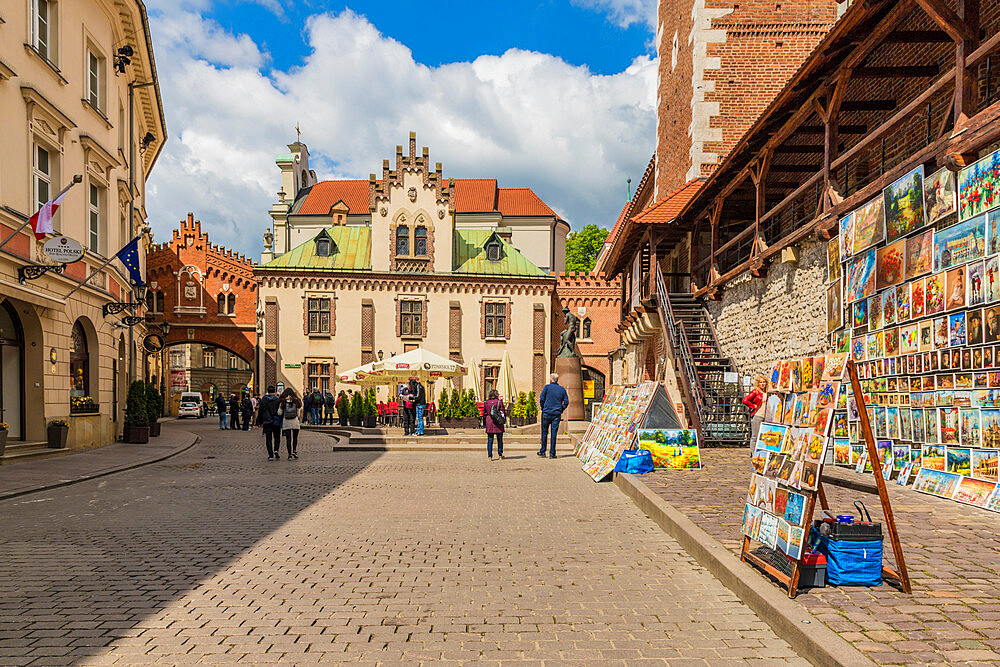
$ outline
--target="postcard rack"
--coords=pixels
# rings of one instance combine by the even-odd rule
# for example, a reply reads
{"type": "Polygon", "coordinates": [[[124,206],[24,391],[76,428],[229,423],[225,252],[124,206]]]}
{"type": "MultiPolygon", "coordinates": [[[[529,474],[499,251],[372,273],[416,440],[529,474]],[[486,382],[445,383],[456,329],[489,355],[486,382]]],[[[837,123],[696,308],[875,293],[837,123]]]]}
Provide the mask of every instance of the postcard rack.
{"type": "MultiPolygon", "coordinates": [[[[883,563],[883,578],[897,582],[900,588],[907,594],[911,594],[911,586],[888,494],[883,476],[875,439],[868,417],[867,406],[853,359],[847,359],[846,370],[850,378],[853,394],[857,402],[861,429],[873,470],[887,530],[891,544],[897,569],[890,568],[883,563]]],[[[788,597],[792,598],[796,597],[805,552],[804,548],[788,573],[750,550],[751,538],[745,535],[740,559],[768,575],[787,588],[788,597]]],[[[817,497],[823,510],[828,510],[829,506],[820,480],[816,492],[808,492],[806,515],[809,519],[805,526],[811,526],[817,497]]],[[[818,479],[822,477],[822,462],[818,479]]]]}

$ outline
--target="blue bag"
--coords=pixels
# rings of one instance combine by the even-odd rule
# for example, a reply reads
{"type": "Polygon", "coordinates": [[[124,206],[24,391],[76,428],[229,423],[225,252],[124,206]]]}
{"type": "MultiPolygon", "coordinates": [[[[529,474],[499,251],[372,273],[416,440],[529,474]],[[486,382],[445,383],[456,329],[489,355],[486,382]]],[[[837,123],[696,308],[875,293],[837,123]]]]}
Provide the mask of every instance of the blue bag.
{"type": "Polygon", "coordinates": [[[651,452],[647,450],[640,450],[636,451],[624,451],[615,467],[614,471],[619,472],[637,474],[641,474],[653,471],[654,465],[651,452]]]}
{"type": "Polygon", "coordinates": [[[882,540],[857,541],[853,540],[836,540],[824,535],[819,535],[817,550],[827,557],[827,581],[832,585],[880,586],[882,582],[882,570],[883,544],[882,540]]]}

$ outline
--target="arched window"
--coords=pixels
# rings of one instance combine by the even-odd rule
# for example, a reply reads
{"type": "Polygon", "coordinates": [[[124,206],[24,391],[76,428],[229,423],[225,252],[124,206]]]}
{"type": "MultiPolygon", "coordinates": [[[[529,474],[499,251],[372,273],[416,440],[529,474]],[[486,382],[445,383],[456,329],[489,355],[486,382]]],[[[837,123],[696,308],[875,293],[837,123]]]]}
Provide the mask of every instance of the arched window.
{"type": "Polygon", "coordinates": [[[236,297],[235,293],[229,292],[227,299],[227,313],[230,315],[235,315],[236,301],[236,297]]]}
{"type": "Polygon", "coordinates": [[[410,254],[409,247],[409,228],[405,225],[399,225],[396,229],[396,254],[400,256],[407,256],[410,254]]]}
{"type": "Polygon", "coordinates": [[[156,291],[156,313],[164,313],[165,296],[163,291],[156,291]]]}
{"type": "Polygon", "coordinates": [[[70,370],[71,384],[70,397],[73,405],[72,399],[85,397],[90,395],[89,379],[89,357],[86,333],[81,322],[77,320],[74,324],[71,331],[70,370]]]}
{"type": "Polygon", "coordinates": [[[220,293],[217,298],[217,309],[219,315],[226,315],[226,295],[220,293]]]}
{"type": "Polygon", "coordinates": [[[156,312],[155,305],[155,294],[149,290],[146,295],[146,307],[148,312],[156,312]]]}
{"type": "Polygon", "coordinates": [[[583,339],[590,339],[592,326],[591,320],[589,317],[582,320],[581,330],[581,334],[583,339]]]}
{"type": "Polygon", "coordinates": [[[427,256],[427,229],[423,226],[417,226],[414,231],[414,256],[427,256]]]}
{"type": "Polygon", "coordinates": [[[330,257],[330,241],[327,239],[319,239],[316,244],[316,252],[317,256],[322,257],[330,257]]]}

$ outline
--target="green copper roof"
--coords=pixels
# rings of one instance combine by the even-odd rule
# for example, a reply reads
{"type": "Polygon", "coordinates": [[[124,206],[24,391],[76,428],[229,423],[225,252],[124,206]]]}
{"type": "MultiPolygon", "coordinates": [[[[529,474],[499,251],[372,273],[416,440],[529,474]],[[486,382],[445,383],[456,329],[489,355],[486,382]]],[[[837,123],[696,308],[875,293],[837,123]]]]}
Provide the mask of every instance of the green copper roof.
{"type": "Polygon", "coordinates": [[[325,229],[334,244],[330,256],[321,257],[316,254],[316,238],[311,239],[271,260],[259,268],[273,270],[293,270],[305,268],[312,269],[349,271],[354,270],[371,270],[370,247],[370,229],[366,226],[335,226],[325,229]]]}
{"type": "Polygon", "coordinates": [[[487,260],[485,245],[494,234],[493,230],[465,229],[456,229],[455,234],[453,258],[454,273],[465,274],[518,276],[544,276],[548,275],[522,255],[518,250],[497,235],[495,239],[502,244],[499,262],[487,260]]]}

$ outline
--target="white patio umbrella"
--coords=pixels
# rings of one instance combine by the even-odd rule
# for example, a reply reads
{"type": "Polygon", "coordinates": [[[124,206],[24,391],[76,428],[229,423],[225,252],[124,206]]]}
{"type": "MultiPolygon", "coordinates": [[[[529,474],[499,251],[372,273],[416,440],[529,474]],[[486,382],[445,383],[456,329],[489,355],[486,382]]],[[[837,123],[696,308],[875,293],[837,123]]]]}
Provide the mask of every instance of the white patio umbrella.
{"type": "Polygon", "coordinates": [[[478,373],[478,365],[475,359],[472,359],[468,366],[468,371],[465,378],[465,389],[472,389],[475,396],[476,402],[482,402],[482,390],[478,373]]]}
{"type": "Polygon", "coordinates": [[[370,362],[360,366],[344,371],[338,375],[338,382],[350,384],[369,386],[373,386],[381,384],[395,384],[396,380],[384,377],[379,373],[375,371],[373,367],[376,362],[370,362]]]}
{"type": "Polygon", "coordinates": [[[433,381],[439,378],[445,378],[463,376],[466,372],[466,368],[457,362],[442,357],[422,348],[418,348],[391,358],[375,362],[371,373],[390,380],[387,384],[408,380],[412,376],[424,381],[433,381]]]}
{"type": "Polygon", "coordinates": [[[517,390],[514,381],[509,353],[506,349],[503,354],[498,374],[497,385],[497,391],[506,404],[512,404],[517,400],[518,396],[517,390]]]}

